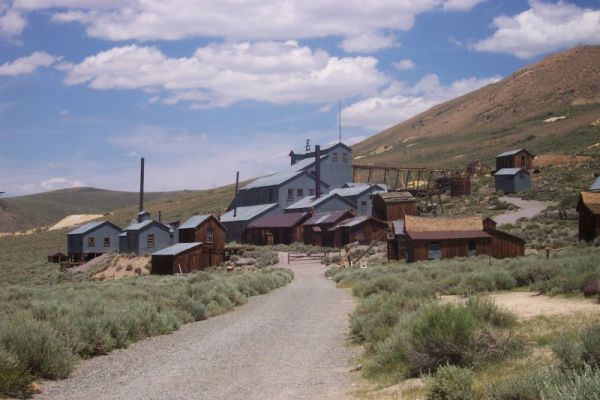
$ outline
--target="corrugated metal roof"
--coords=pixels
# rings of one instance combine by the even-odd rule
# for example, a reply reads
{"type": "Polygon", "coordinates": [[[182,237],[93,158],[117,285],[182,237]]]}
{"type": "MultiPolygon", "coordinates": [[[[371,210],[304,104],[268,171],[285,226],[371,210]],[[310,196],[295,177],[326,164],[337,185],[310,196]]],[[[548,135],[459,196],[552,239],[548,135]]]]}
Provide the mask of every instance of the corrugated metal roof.
{"type": "Polygon", "coordinates": [[[415,197],[411,193],[407,191],[394,191],[390,192],[383,192],[377,193],[384,201],[388,203],[401,202],[412,202],[416,201],[415,197]]]}
{"type": "Polygon", "coordinates": [[[424,232],[415,232],[407,231],[407,235],[413,240],[443,240],[462,239],[466,239],[487,238],[492,236],[481,230],[474,230],[472,231],[446,231],[424,232]]]}
{"type": "Polygon", "coordinates": [[[503,176],[515,175],[521,171],[526,172],[520,168],[503,168],[497,171],[496,171],[494,175],[503,176]]]}
{"type": "Polygon", "coordinates": [[[508,151],[506,151],[497,155],[496,157],[498,157],[511,156],[516,154],[524,150],[525,149],[519,148],[521,149],[516,149],[508,151]]]}
{"type": "Polygon", "coordinates": [[[192,242],[188,243],[178,243],[158,251],[152,254],[152,256],[169,256],[181,254],[181,253],[202,245],[202,242],[192,242]]]}
{"type": "Polygon", "coordinates": [[[262,187],[277,186],[304,173],[303,171],[289,171],[285,172],[281,172],[268,176],[257,179],[241,188],[241,190],[245,190],[249,189],[262,187]]]}
{"type": "Polygon", "coordinates": [[[392,223],[395,235],[403,235],[404,233],[404,229],[405,223],[404,225],[404,220],[394,220],[396,221],[392,221],[392,223]]]}
{"type": "Polygon", "coordinates": [[[345,210],[338,210],[340,211],[335,211],[316,213],[309,219],[303,224],[305,225],[333,224],[337,223],[340,219],[349,214],[349,211],[345,210]]]}
{"type": "Polygon", "coordinates": [[[106,222],[107,221],[99,221],[95,222],[91,222],[83,225],[69,232],[68,235],[83,234],[84,234],[98,227],[106,222]]]}
{"type": "MultiPolygon", "coordinates": [[[[351,149],[350,147],[345,144],[340,142],[320,146],[320,151],[323,153],[331,151],[334,148],[341,145],[341,147],[349,149],[351,149]]],[[[299,149],[295,149],[298,151],[296,151],[292,149],[291,152],[297,155],[314,155],[315,150],[313,146],[312,151],[306,152],[305,148],[299,149]]]]}
{"type": "Polygon", "coordinates": [[[592,184],[589,189],[589,191],[596,192],[596,191],[600,191],[600,177],[598,177],[592,184]]]}
{"type": "Polygon", "coordinates": [[[261,217],[252,222],[248,226],[248,228],[291,228],[303,222],[307,217],[309,213],[283,213],[279,214],[269,214],[261,217]]]}
{"type": "Polygon", "coordinates": [[[235,218],[233,209],[229,211],[221,216],[221,222],[229,222],[246,221],[251,220],[267,212],[277,209],[279,203],[273,203],[269,204],[266,204],[250,206],[237,207],[237,214],[235,218]]]}
{"type": "Polygon", "coordinates": [[[323,195],[318,198],[311,196],[307,196],[287,207],[286,206],[286,210],[309,209],[317,206],[325,202],[331,201],[337,198],[348,205],[348,207],[355,207],[355,205],[351,202],[338,194],[332,193],[328,193],[330,194],[323,195]]]}
{"type": "Polygon", "coordinates": [[[179,226],[179,229],[186,229],[195,228],[201,224],[208,219],[212,215],[195,215],[188,219],[186,222],[179,226]]]}
{"type": "Polygon", "coordinates": [[[336,193],[344,197],[349,197],[358,196],[364,193],[372,190],[373,194],[381,192],[385,192],[387,190],[375,184],[376,185],[356,186],[344,188],[339,188],[331,190],[330,194],[336,193]]]}
{"type": "Polygon", "coordinates": [[[125,228],[124,230],[129,231],[141,230],[141,229],[154,222],[153,220],[144,220],[146,221],[132,223],[125,228]]]}
{"type": "Polygon", "coordinates": [[[366,222],[369,220],[372,220],[383,225],[387,225],[386,221],[381,221],[372,217],[364,216],[357,216],[342,221],[330,229],[331,230],[335,230],[342,227],[352,227],[357,226],[366,222]]]}
{"type": "MultiPolygon", "coordinates": [[[[292,165],[285,168],[280,171],[280,173],[284,173],[296,171],[302,171],[307,169],[314,165],[315,161],[315,157],[311,157],[299,161],[292,165]]],[[[320,156],[321,162],[325,159],[330,156],[327,154],[325,154],[320,156]]]]}

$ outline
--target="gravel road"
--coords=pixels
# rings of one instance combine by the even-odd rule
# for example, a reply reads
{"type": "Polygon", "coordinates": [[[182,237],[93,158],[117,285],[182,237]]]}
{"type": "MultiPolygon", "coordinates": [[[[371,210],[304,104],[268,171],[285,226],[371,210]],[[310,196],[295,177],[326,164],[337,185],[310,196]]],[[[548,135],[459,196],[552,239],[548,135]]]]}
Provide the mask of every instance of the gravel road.
{"type": "Polygon", "coordinates": [[[519,198],[503,196],[498,199],[507,202],[520,208],[517,210],[511,211],[498,215],[492,218],[497,222],[498,225],[509,224],[513,224],[520,218],[531,218],[539,214],[548,207],[557,204],[552,202],[545,202],[530,200],[524,200],[519,198]]]}
{"type": "Polygon", "coordinates": [[[108,355],[81,362],[70,377],[62,381],[49,381],[41,383],[43,393],[35,399],[245,399],[344,399],[351,388],[350,368],[356,355],[346,344],[348,322],[347,317],[355,305],[350,292],[334,288],[335,284],[323,277],[323,265],[294,263],[295,280],[291,284],[266,295],[250,298],[248,303],[227,314],[203,321],[186,325],[173,334],[147,339],[133,345],[128,349],[116,351],[108,355]]]}

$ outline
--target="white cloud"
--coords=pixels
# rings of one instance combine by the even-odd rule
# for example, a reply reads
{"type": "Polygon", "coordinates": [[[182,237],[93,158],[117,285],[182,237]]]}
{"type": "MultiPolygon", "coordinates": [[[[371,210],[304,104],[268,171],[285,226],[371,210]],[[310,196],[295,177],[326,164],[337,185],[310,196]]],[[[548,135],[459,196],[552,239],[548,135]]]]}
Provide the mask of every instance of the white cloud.
{"type": "Polygon", "coordinates": [[[397,62],[393,63],[393,65],[396,69],[401,70],[407,70],[414,69],[416,66],[414,62],[412,60],[408,59],[404,59],[397,62]]]}
{"type": "Polygon", "coordinates": [[[407,86],[401,83],[396,83],[392,85],[378,96],[359,101],[343,109],[342,114],[345,125],[362,127],[373,130],[381,130],[406,120],[442,102],[474,90],[491,83],[498,81],[500,77],[478,78],[473,77],[455,81],[448,85],[441,84],[437,75],[431,74],[423,77],[419,82],[412,86],[407,86]]]}
{"type": "Polygon", "coordinates": [[[22,14],[16,10],[10,7],[9,3],[6,1],[0,0],[0,37],[11,39],[17,37],[21,34],[24,29],[26,25],[26,21],[22,14]]]}
{"type": "Polygon", "coordinates": [[[88,83],[93,89],[135,89],[144,90],[154,94],[153,102],[158,92],[164,94],[164,103],[173,104],[184,101],[197,108],[229,105],[238,101],[251,100],[282,104],[294,102],[325,103],[354,96],[372,95],[389,80],[377,67],[377,59],[370,57],[332,57],[323,50],[312,50],[293,41],[285,42],[267,42],[232,44],[213,44],[197,49],[192,57],[170,58],[154,47],[142,47],[135,45],[113,48],[88,57],[82,63],[60,67],[68,71],[64,83],[71,85],[88,83]]]}
{"type": "Polygon", "coordinates": [[[53,190],[63,188],[83,187],[85,185],[82,181],[65,177],[54,177],[43,182],[39,185],[43,188],[47,190],[53,190]]]}
{"type": "Polygon", "coordinates": [[[13,61],[0,65],[0,76],[5,75],[13,76],[33,73],[38,67],[49,67],[61,59],[57,57],[44,52],[33,52],[31,55],[19,58],[13,61]]]}
{"type": "Polygon", "coordinates": [[[495,33],[490,37],[475,43],[472,47],[478,51],[499,52],[509,53],[524,59],[533,57],[537,55],[582,44],[600,44],[600,9],[582,8],[576,5],[561,1],[554,3],[547,3],[535,0],[531,0],[529,9],[511,17],[501,16],[494,19],[493,25],[496,29],[495,33]]]}
{"type": "Polygon", "coordinates": [[[174,40],[196,37],[223,38],[234,41],[308,39],[332,36],[341,37],[350,51],[372,51],[377,47],[395,44],[384,32],[405,31],[413,28],[415,16],[433,10],[468,10],[481,0],[373,0],[366,2],[335,0],[307,1],[255,0],[242,1],[236,0],[123,0],[118,1],[84,0],[14,0],[13,10],[20,13],[45,10],[51,13],[53,21],[61,23],[80,23],[86,27],[89,36],[116,41],[133,40],[174,40]],[[363,39],[374,34],[378,41],[375,46],[367,46],[363,39]]]}
{"type": "Polygon", "coordinates": [[[381,34],[368,32],[353,36],[348,37],[342,41],[340,46],[344,51],[354,53],[369,53],[390,47],[397,46],[396,39],[393,35],[383,35],[381,34]]]}

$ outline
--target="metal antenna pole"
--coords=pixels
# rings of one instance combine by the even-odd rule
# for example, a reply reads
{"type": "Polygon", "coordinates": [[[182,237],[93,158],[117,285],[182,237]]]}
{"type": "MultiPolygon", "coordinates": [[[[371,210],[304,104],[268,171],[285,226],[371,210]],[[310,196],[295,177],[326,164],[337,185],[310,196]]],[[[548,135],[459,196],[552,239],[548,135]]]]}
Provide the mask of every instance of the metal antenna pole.
{"type": "Polygon", "coordinates": [[[339,143],[343,142],[342,141],[342,130],[341,121],[342,117],[341,112],[341,100],[339,100],[339,119],[338,117],[339,123],[339,143]]]}

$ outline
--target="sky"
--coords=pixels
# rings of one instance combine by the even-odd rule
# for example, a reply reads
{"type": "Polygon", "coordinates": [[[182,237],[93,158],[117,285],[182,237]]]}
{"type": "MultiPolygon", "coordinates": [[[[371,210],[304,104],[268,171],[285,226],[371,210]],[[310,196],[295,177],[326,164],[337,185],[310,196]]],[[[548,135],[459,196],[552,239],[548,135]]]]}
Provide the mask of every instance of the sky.
{"type": "Polygon", "coordinates": [[[0,0],[0,190],[12,196],[80,186],[133,191],[138,187],[140,157],[146,157],[146,189],[152,191],[206,189],[234,182],[238,169],[243,180],[271,173],[289,164],[288,151],[302,149],[307,139],[322,146],[337,141],[340,103],[343,142],[353,144],[424,111],[434,105],[502,79],[522,67],[555,52],[583,44],[600,44],[600,0],[501,0],[7,0],[0,0]]]}

